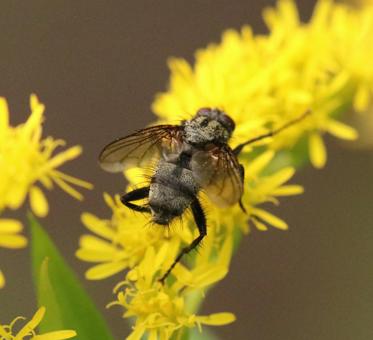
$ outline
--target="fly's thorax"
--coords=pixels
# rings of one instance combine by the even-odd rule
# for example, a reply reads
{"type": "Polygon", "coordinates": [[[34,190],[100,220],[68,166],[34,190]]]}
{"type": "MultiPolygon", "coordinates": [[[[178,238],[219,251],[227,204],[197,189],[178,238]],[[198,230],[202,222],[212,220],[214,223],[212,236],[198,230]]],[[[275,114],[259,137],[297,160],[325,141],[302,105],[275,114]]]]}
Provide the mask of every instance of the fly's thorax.
{"type": "Polygon", "coordinates": [[[233,120],[221,110],[217,109],[204,108],[199,110],[194,118],[184,122],[184,142],[197,146],[203,146],[210,143],[217,144],[226,144],[231,136],[235,126],[233,120]]]}
{"type": "Polygon", "coordinates": [[[199,187],[195,181],[191,171],[182,167],[178,164],[169,163],[162,160],[159,163],[151,182],[149,196],[149,205],[152,215],[152,220],[156,223],[166,225],[170,223],[175,217],[181,216],[190,205],[193,200],[198,193],[199,187]]]}

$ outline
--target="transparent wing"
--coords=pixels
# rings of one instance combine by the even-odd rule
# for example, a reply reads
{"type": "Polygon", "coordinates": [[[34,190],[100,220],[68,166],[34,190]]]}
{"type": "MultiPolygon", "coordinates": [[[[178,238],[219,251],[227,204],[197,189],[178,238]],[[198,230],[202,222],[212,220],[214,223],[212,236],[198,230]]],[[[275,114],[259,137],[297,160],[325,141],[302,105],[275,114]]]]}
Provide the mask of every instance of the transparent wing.
{"type": "Polygon", "coordinates": [[[240,201],[243,191],[243,177],[240,170],[240,165],[232,150],[228,145],[223,147],[215,147],[211,150],[207,151],[199,151],[194,154],[191,161],[191,168],[196,181],[206,193],[211,201],[215,204],[221,207],[230,206],[240,201]]]}
{"type": "Polygon", "coordinates": [[[181,127],[173,125],[159,125],[140,130],[130,135],[116,140],[104,147],[99,156],[99,163],[104,170],[111,172],[119,172],[130,167],[143,166],[154,158],[158,158],[162,155],[169,155],[180,152],[182,145],[181,127]]]}

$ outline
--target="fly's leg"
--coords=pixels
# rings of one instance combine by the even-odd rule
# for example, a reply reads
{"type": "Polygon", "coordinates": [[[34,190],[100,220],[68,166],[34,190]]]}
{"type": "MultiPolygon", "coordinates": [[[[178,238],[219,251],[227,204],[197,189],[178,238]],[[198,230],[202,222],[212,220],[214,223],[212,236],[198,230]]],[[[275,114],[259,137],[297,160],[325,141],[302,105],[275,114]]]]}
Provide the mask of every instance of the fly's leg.
{"type": "Polygon", "coordinates": [[[126,206],[131,209],[135,211],[142,212],[151,213],[150,208],[145,206],[141,206],[131,203],[133,201],[140,200],[148,197],[149,193],[150,187],[144,187],[142,188],[136,189],[125,194],[121,197],[121,202],[126,206]]]}
{"type": "Polygon", "coordinates": [[[308,110],[305,112],[300,116],[290,121],[289,121],[282,126],[274,130],[262,135],[253,138],[245,142],[240,144],[236,147],[233,149],[233,153],[237,156],[238,156],[244,147],[251,144],[261,140],[267,138],[271,137],[279,133],[297,123],[301,121],[312,112],[308,110]]]}
{"type": "Polygon", "coordinates": [[[200,203],[196,197],[191,205],[192,212],[199,231],[199,236],[195,239],[193,241],[190,245],[182,249],[180,253],[166,272],[159,281],[163,284],[165,280],[168,276],[177,263],[181,260],[184,255],[187,254],[199,245],[203,238],[207,235],[206,224],[206,218],[203,210],[200,203]]]}

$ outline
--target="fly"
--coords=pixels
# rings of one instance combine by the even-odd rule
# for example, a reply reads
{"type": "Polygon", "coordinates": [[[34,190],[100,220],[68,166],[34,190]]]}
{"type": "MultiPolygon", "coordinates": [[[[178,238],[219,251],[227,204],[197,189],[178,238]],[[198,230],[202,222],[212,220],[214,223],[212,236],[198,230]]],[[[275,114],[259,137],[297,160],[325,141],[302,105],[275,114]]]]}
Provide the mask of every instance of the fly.
{"type": "Polygon", "coordinates": [[[116,140],[106,146],[102,151],[99,157],[100,164],[103,169],[110,172],[120,172],[129,167],[141,167],[155,159],[157,163],[149,185],[126,193],[121,198],[121,202],[131,210],[150,214],[153,222],[160,225],[169,225],[173,219],[182,215],[187,209],[191,210],[200,235],[189,245],[183,248],[172,264],[159,280],[163,283],[177,263],[181,260],[184,255],[195,249],[207,234],[207,224],[206,217],[198,197],[199,193],[203,190],[211,201],[219,207],[227,207],[238,203],[243,211],[246,211],[241,201],[243,193],[244,175],[244,167],[238,162],[238,156],[244,147],[260,140],[270,137],[303,120],[311,111],[308,111],[277,129],[248,140],[232,149],[228,144],[230,138],[235,128],[235,123],[226,113],[221,110],[213,108],[201,108],[192,119],[183,121],[180,125],[159,125],[145,128],[127,136],[116,140]],[[132,203],[147,198],[147,203],[143,205],[132,203]]]}

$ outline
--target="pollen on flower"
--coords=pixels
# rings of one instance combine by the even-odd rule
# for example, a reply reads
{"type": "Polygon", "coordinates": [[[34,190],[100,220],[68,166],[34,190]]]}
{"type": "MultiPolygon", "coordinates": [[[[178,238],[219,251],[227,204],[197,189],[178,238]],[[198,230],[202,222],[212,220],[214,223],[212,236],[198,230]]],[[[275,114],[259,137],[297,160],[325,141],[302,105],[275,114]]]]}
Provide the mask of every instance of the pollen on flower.
{"type": "Polygon", "coordinates": [[[50,332],[42,334],[37,334],[36,328],[40,323],[44,316],[46,311],[45,307],[41,307],[34,315],[31,320],[26,323],[22,327],[18,326],[18,323],[26,318],[22,317],[18,317],[13,320],[10,324],[2,324],[0,321],[0,340],[27,340],[25,339],[34,340],[40,339],[51,340],[61,340],[73,338],[77,335],[75,331],[71,330],[62,330],[50,332]],[[16,332],[15,329],[20,329],[16,332]]]}

